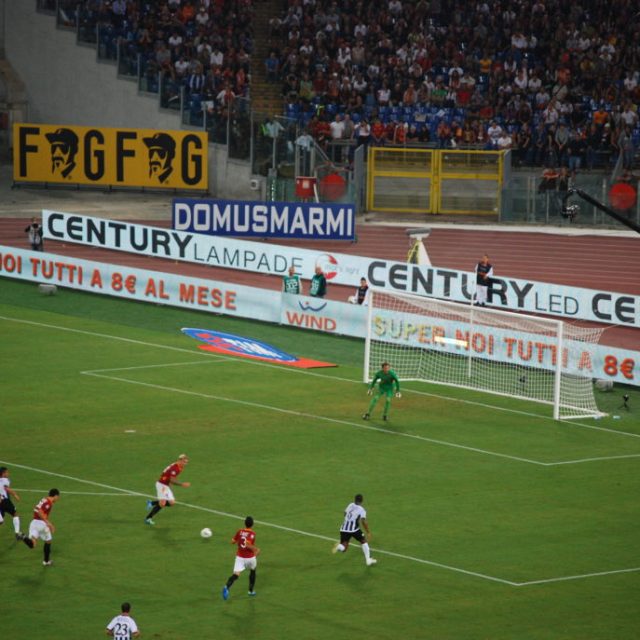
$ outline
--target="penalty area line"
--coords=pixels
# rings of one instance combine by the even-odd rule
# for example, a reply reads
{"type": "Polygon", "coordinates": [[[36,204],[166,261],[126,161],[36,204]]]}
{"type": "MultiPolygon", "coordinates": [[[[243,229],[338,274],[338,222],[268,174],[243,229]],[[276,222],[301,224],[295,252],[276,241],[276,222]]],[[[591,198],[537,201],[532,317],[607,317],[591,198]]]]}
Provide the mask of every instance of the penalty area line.
{"type": "Polygon", "coordinates": [[[118,376],[109,376],[87,371],[81,373],[85,375],[132,384],[168,392],[182,394],[207,399],[221,401],[248,407],[262,409],[299,417],[370,431],[417,440],[434,444],[482,454],[540,466],[548,466],[548,463],[491,451],[409,433],[399,432],[366,424],[357,423],[313,414],[255,402],[176,388],[139,381],[118,376]]]}
{"type": "MultiPolygon", "coordinates": [[[[276,369],[281,372],[314,377],[353,384],[363,385],[362,381],[295,368],[247,359],[195,351],[191,349],[133,339],[120,336],[67,327],[7,316],[0,316],[0,320],[83,335],[124,342],[141,346],[163,349],[205,357],[231,361],[243,365],[256,366],[276,369]]],[[[437,398],[471,406],[475,406],[492,410],[535,418],[548,422],[556,423],[553,417],[541,414],[499,406],[481,402],[434,393],[405,388],[405,392],[424,396],[437,398]]],[[[629,437],[640,438],[640,434],[591,425],[566,419],[563,424],[629,437]]]]}

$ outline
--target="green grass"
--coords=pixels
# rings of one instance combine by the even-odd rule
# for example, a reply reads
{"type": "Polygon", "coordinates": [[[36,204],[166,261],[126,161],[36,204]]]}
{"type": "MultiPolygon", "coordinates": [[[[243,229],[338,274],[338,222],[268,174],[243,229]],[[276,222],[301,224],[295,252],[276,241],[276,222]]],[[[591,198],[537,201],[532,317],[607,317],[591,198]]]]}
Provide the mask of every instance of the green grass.
{"type": "Polygon", "coordinates": [[[53,485],[63,493],[54,510],[53,568],[42,568],[42,545],[33,552],[14,541],[10,519],[0,529],[0,565],[2,569],[3,637],[66,640],[98,637],[123,600],[132,601],[132,612],[146,638],[377,639],[629,639],[637,637],[640,571],[613,572],[638,568],[639,465],[640,457],[640,393],[631,387],[597,395],[600,407],[621,418],[558,424],[550,419],[550,407],[436,386],[406,383],[402,400],[394,400],[391,422],[382,423],[378,410],[369,424],[360,419],[368,400],[360,380],[363,343],[344,338],[60,290],[56,297],[39,296],[36,286],[0,279],[0,459],[10,467],[24,531],[33,505],[53,485]],[[337,362],[338,368],[307,372],[206,354],[178,330],[185,325],[216,329],[259,339],[301,356],[337,362]],[[254,515],[260,554],[256,598],[248,598],[246,575],[235,584],[229,602],[220,599],[220,589],[232,571],[234,549],[228,542],[246,514],[254,515]],[[334,556],[330,552],[345,506],[357,491],[364,493],[378,565],[367,569],[359,548],[334,556]],[[145,500],[162,468],[184,451],[192,458],[182,477],[193,485],[176,491],[180,506],[159,513],[155,529],[144,526],[145,500]],[[620,408],[622,392],[630,394],[630,412],[620,408]],[[206,525],[215,532],[206,542],[197,533],[206,525]]]}

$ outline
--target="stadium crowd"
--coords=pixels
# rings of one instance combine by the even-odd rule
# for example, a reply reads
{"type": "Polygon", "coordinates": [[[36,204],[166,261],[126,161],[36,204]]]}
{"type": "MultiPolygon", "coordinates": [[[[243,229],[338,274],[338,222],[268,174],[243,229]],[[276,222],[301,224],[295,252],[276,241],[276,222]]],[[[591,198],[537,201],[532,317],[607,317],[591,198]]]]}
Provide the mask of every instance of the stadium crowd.
{"type": "MultiPolygon", "coordinates": [[[[640,102],[640,11],[635,0],[584,0],[575,4],[553,0],[480,0],[473,5],[459,0],[383,0],[374,4],[358,0],[283,0],[282,12],[269,21],[271,53],[264,63],[268,81],[282,83],[285,114],[301,123],[320,144],[326,146],[338,139],[355,140],[357,144],[416,144],[444,148],[512,149],[519,164],[568,167],[570,171],[607,165],[623,155],[625,169],[631,170],[640,138],[637,107],[640,102]]],[[[230,101],[249,95],[253,0],[85,0],[77,6],[79,30],[93,33],[98,25],[98,43],[110,58],[119,55],[137,73],[139,63],[149,91],[157,91],[159,78],[165,107],[178,102],[182,90],[192,113],[224,113],[230,101]]]]}
{"type": "Polygon", "coordinates": [[[178,105],[181,89],[196,112],[201,112],[203,105],[212,112],[222,113],[236,97],[248,97],[250,77],[250,57],[253,51],[252,18],[252,0],[163,0],[156,2],[141,0],[85,0],[77,7],[79,38],[89,41],[97,36],[97,43],[103,57],[114,59],[119,56],[121,66],[129,66],[131,75],[138,74],[138,64],[145,81],[144,88],[155,93],[161,90],[164,106],[178,105]]]}
{"type": "Polygon", "coordinates": [[[519,164],[594,168],[623,152],[625,168],[630,168],[640,137],[637,109],[640,98],[640,13],[634,0],[587,0],[571,3],[554,0],[509,0],[466,3],[461,0],[386,0],[381,3],[366,3],[361,0],[289,0],[283,13],[271,21],[272,51],[266,64],[272,80],[282,80],[287,115],[302,120],[322,144],[338,131],[363,143],[389,144],[426,143],[443,148],[457,146],[487,149],[514,148],[519,164]]]}

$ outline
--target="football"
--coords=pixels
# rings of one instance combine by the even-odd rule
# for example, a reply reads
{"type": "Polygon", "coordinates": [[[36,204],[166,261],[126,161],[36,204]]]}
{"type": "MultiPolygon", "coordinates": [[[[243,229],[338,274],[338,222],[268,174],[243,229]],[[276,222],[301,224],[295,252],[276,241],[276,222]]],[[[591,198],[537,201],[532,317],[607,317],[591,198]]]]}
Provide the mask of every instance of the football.
{"type": "Polygon", "coordinates": [[[203,528],[200,533],[201,537],[206,539],[212,537],[212,532],[210,528],[203,528]]]}

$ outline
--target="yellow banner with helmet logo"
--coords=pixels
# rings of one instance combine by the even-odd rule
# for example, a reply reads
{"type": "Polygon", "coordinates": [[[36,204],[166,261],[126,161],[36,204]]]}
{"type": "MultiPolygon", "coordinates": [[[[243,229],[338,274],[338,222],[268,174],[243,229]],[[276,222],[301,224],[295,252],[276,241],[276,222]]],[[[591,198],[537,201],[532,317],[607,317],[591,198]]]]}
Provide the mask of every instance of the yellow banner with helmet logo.
{"type": "Polygon", "coordinates": [[[85,127],[16,123],[14,127],[14,181],[92,185],[101,186],[207,190],[208,180],[208,141],[206,132],[168,131],[136,129],[85,127]]]}

